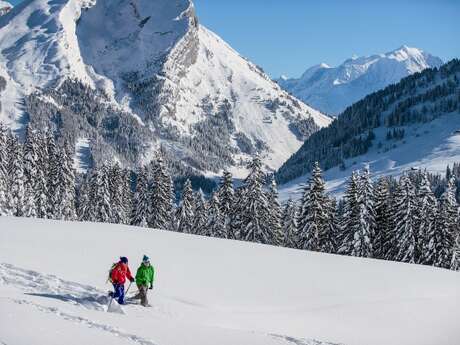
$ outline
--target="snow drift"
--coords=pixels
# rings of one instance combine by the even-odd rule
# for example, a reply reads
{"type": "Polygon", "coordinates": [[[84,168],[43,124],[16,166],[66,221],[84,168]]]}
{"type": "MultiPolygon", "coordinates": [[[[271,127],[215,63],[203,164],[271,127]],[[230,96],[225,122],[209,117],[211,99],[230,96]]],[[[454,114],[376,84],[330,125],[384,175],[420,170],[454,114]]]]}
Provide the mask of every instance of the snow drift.
{"type": "Polygon", "coordinates": [[[451,345],[460,342],[460,331],[457,320],[460,316],[460,275],[456,272],[420,266],[365,259],[352,258],[160,231],[105,224],[89,224],[0,217],[0,341],[9,344],[29,343],[40,344],[81,344],[83,340],[93,344],[204,344],[320,344],[309,339],[354,345],[451,345]],[[157,272],[154,290],[150,297],[152,308],[145,309],[135,305],[123,306],[126,315],[104,313],[105,293],[109,286],[104,284],[110,264],[120,255],[129,256],[131,268],[135,269],[145,253],[150,255],[157,272]]]}

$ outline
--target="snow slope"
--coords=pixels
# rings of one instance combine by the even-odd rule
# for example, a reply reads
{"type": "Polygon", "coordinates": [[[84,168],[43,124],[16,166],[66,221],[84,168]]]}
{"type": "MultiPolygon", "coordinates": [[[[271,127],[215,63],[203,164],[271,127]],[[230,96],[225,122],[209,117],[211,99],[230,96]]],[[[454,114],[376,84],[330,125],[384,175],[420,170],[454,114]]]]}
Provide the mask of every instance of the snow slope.
{"type": "Polygon", "coordinates": [[[198,135],[192,126],[225,109],[232,123],[231,137],[226,144],[233,149],[234,161],[251,156],[238,146],[237,136],[243,134],[260,152],[269,169],[277,169],[302,143],[306,135],[299,135],[296,127],[299,121],[311,119],[310,130],[330,124],[330,118],[302,103],[284,91],[256,66],[242,57],[221,39],[198,23],[191,0],[121,0],[116,2],[107,0],[27,0],[0,19],[0,75],[6,75],[7,89],[1,94],[2,108],[0,120],[16,127],[23,125],[24,109],[24,97],[38,90],[59,85],[66,79],[72,78],[105,92],[114,106],[129,113],[151,130],[146,146],[153,149],[162,144],[189,155],[196,154],[188,152],[183,142],[198,135]]]}
{"type": "MultiPolygon", "coordinates": [[[[392,176],[399,177],[406,171],[413,169],[425,169],[433,173],[444,174],[447,166],[460,161],[460,135],[454,131],[460,130],[460,114],[456,113],[444,115],[428,123],[400,127],[405,129],[406,133],[404,140],[395,142],[395,147],[387,151],[374,144],[365,155],[344,160],[346,169],[342,170],[337,167],[325,171],[324,175],[328,192],[338,197],[342,195],[345,190],[347,181],[354,170],[360,170],[369,165],[373,179],[377,179],[381,176],[392,176]]],[[[281,200],[300,199],[302,195],[302,190],[309,177],[309,173],[279,187],[281,200]]],[[[386,141],[387,128],[380,127],[374,130],[376,136],[375,143],[386,141]]]]}
{"type": "Polygon", "coordinates": [[[460,315],[460,275],[456,272],[420,266],[307,252],[246,243],[114,225],[71,223],[0,217],[0,342],[7,345],[26,344],[137,344],[150,345],[281,344],[314,345],[324,344],[308,339],[353,345],[453,345],[460,341],[458,322],[460,315]],[[124,314],[105,313],[103,295],[108,288],[105,282],[108,267],[120,254],[130,257],[131,268],[135,268],[144,253],[149,254],[156,268],[156,282],[151,298],[152,308],[147,309],[134,305],[123,306],[124,314]]]}
{"type": "Polygon", "coordinates": [[[399,81],[404,77],[431,67],[438,67],[442,64],[442,60],[419,49],[403,45],[403,46],[391,52],[364,57],[358,57],[349,59],[337,67],[331,67],[324,63],[310,68],[298,79],[279,79],[278,83],[284,88],[300,99],[327,114],[338,115],[347,107],[371,93],[399,81]]]}

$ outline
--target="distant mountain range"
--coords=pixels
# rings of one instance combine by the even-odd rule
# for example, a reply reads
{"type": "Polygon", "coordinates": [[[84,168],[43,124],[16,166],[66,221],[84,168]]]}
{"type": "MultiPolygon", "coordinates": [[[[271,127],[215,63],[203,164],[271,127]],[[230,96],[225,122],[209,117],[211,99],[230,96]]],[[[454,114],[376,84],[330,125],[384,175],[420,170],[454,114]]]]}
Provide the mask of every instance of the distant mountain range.
{"type": "Polygon", "coordinates": [[[117,160],[123,164],[133,166],[150,159],[156,150],[162,150],[167,160],[178,174],[191,173],[216,173],[225,168],[238,172],[257,151],[269,169],[277,169],[314,132],[330,123],[331,119],[288,94],[274,82],[257,66],[241,56],[219,37],[198,23],[191,0],[118,0],[62,0],[56,1],[36,0],[21,3],[0,18],[0,120],[21,131],[27,122],[39,128],[52,128],[58,138],[71,137],[80,152],[82,144],[92,157],[84,160],[97,162],[117,160]]]}
{"type": "Polygon", "coordinates": [[[298,79],[281,78],[277,80],[280,86],[301,100],[327,114],[337,115],[344,111],[347,107],[373,92],[400,81],[404,77],[431,67],[438,67],[443,63],[441,59],[416,48],[404,46],[388,53],[374,55],[367,57],[355,57],[347,60],[339,66],[331,67],[324,63],[311,67],[298,79]]]}

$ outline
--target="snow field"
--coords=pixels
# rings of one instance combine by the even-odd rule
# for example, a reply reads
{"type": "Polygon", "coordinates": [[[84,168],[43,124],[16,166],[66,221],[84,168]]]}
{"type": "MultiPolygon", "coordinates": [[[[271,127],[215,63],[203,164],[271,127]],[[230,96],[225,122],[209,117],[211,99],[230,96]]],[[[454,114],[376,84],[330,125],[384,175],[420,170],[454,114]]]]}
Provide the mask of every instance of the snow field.
{"type": "Polygon", "coordinates": [[[460,331],[457,322],[460,315],[460,275],[456,272],[420,266],[307,252],[233,241],[206,238],[163,231],[141,229],[118,225],[64,222],[0,217],[0,341],[9,344],[77,344],[86,339],[92,344],[196,344],[317,344],[312,339],[344,344],[453,345],[460,341],[460,331]],[[110,264],[121,255],[129,256],[131,269],[135,271],[143,254],[149,254],[156,269],[156,280],[149,300],[153,307],[146,309],[136,305],[123,306],[126,315],[104,313],[105,294],[109,287],[105,282],[110,264]],[[31,327],[13,327],[20,320],[31,327]]]}

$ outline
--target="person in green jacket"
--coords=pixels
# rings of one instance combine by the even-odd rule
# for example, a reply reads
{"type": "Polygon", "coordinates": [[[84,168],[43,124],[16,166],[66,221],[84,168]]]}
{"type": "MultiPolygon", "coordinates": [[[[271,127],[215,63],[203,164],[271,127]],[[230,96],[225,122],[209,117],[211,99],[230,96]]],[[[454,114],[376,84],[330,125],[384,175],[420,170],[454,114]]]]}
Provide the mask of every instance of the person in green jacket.
{"type": "Polygon", "coordinates": [[[149,306],[147,297],[148,289],[153,289],[154,273],[154,268],[151,266],[149,256],[144,255],[142,262],[140,266],[137,271],[135,279],[139,292],[134,298],[141,300],[141,305],[145,307],[149,306]]]}

